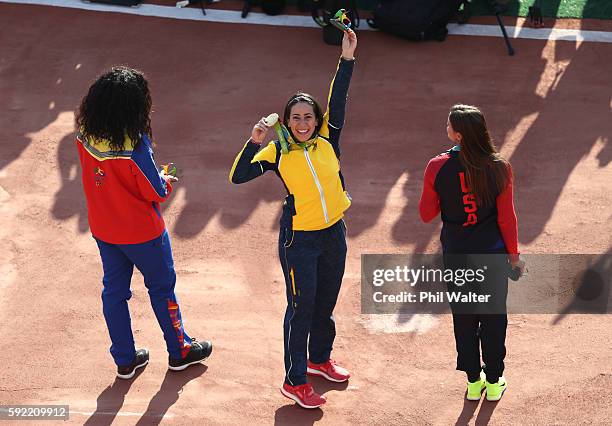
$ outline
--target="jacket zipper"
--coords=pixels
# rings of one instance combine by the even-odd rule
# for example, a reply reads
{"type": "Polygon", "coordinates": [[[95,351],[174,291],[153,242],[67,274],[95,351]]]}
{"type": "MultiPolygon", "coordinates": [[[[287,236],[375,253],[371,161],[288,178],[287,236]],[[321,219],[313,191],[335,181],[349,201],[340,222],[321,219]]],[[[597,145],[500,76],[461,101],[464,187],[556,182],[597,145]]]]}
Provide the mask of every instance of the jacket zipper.
{"type": "Polygon", "coordinates": [[[328,214],[326,204],[322,187],[309,156],[307,149],[304,149],[304,154],[312,174],[316,185],[319,192],[323,211],[325,223],[329,223],[328,214]]]}

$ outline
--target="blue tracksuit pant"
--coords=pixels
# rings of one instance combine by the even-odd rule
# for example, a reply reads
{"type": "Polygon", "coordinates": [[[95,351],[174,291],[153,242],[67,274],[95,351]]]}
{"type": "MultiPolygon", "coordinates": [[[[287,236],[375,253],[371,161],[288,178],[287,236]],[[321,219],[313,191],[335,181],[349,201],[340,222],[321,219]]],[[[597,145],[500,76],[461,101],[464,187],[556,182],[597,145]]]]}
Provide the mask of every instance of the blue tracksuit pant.
{"type": "Polygon", "coordinates": [[[191,340],[184,330],[179,307],[174,291],[176,279],[170,241],[168,233],[165,229],[160,236],[150,241],[139,244],[110,244],[96,239],[101,256],[104,272],[102,298],[104,315],[112,343],[110,351],[117,365],[130,365],[134,359],[135,347],[127,301],[131,298],[130,286],[134,265],[142,273],[154,312],[162,330],[169,354],[172,358],[181,359],[189,351],[191,340]]]}
{"type": "Polygon", "coordinates": [[[330,357],[335,336],[335,322],[332,314],[338,297],[344,272],[347,249],[346,242],[346,228],[344,222],[340,220],[329,228],[317,231],[293,231],[289,228],[281,227],[279,242],[279,254],[285,279],[288,304],[284,321],[284,342],[285,382],[294,386],[306,383],[307,359],[307,352],[312,363],[325,363],[330,357]]]}

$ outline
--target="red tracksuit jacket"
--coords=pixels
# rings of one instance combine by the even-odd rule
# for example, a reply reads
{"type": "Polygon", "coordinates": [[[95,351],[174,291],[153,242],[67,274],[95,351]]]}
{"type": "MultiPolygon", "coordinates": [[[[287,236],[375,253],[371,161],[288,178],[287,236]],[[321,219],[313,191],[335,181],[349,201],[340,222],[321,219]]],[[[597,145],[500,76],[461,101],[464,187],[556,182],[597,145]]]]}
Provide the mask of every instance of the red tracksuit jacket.
{"type": "Polygon", "coordinates": [[[92,235],[98,239],[111,244],[135,244],[149,241],[161,235],[165,228],[159,204],[167,199],[172,190],[171,186],[162,178],[154,161],[150,140],[145,134],[134,148],[131,141],[126,138],[124,151],[113,151],[106,140],[95,141],[78,132],[76,140],[82,171],[82,180],[87,202],[89,223],[92,235]]]}

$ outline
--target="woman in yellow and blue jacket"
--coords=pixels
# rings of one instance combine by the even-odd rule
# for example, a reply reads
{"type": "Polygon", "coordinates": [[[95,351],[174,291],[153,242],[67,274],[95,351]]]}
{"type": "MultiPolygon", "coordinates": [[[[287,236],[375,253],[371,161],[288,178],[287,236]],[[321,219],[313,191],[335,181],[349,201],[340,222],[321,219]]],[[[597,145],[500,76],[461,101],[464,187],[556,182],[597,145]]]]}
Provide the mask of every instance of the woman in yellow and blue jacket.
{"type": "Polygon", "coordinates": [[[298,92],[290,98],[284,110],[283,121],[291,135],[287,153],[279,141],[273,141],[259,151],[268,130],[267,121],[263,117],[253,128],[251,137],[237,156],[230,173],[230,181],[237,184],[246,182],[264,174],[268,170],[274,171],[281,180],[288,194],[283,206],[279,239],[279,255],[285,279],[288,304],[284,321],[285,379],[281,393],[306,408],[317,408],[326,402],[325,397],[316,393],[307,381],[307,374],[320,376],[335,382],[345,382],[350,376],[349,372],[335,363],[330,357],[335,336],[335,322],[332,314],[337,300],[344,272],[346,255],[346,227],[342,218],[351,203],[340,168],[340,135],[344,122],[346,100],[354,64],[354,53],[358,39],[351,29],[344,34],[342,45],[342,55],[328,95],[328,110],[323,114],[319,105],[309,94],[298,92]]]}

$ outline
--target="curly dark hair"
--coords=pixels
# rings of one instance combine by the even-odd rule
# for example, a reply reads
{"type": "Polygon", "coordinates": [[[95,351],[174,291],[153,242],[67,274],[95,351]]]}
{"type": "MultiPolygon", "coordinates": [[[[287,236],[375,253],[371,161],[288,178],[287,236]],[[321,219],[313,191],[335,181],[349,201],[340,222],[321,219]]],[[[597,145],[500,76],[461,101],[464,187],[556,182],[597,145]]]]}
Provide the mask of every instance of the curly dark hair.
{"type": "Polygon", "coordinates": [[[141,135],[145,134],[152,138],[152,133],[150,115],[152,101],[147,81],[142,72],[123,66],[118,66],[104,73],[91,85],[87,94],[83,99],[76,115],[76,121],[77,129],[83,132],[86,136],[91,136],[95,139],[107,139],[112,150],[119,151],[124,150],[124,143],[126,135],[130,138],[135,147],[140,141],[141,135]]]}

